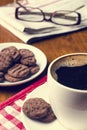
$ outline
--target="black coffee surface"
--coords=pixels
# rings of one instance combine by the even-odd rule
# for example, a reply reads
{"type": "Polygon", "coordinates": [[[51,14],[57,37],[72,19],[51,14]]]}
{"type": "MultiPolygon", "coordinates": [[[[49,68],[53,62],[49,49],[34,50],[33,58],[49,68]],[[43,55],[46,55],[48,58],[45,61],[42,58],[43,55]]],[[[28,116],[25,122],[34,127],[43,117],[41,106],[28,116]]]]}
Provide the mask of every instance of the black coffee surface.
{"type": "Polygon", "coordinates": [[[83,65],[85,66],[82,66],[78,67],[80,66],[76,67],[62,67],[56,70],[56,73],[58,77],[57,81],[62,84],[68,87],[69,87],[82,90],[87,90],[87,65],[83,65]]]}

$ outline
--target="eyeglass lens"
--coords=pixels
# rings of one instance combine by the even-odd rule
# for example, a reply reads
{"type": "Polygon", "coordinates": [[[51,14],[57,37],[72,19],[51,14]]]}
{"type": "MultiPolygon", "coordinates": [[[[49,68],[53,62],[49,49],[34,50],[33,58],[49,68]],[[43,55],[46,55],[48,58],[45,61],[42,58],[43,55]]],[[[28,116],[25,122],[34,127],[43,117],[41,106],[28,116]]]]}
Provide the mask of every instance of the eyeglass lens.
{"type": "Polygon", "coordinates": [[[18,16],[20,19],[24,19],[28,21],[36,21],[34,22],[38,21],[38,22],[43,20],[43,16],[40,10],[38,9],[26,8],[28,11],[24,10],[23,8],[19,8],[18,12],[18,16]]]}
{"type": "Polygon", "coordinates": [[[68,11],[56,11],[53,15],[52,17],[52,21],[57,24],[57,23],[60,24],[68,25],[71,24],[69,25],[75,24],[78,20],[78,14],[76,12],[68,11]]]}

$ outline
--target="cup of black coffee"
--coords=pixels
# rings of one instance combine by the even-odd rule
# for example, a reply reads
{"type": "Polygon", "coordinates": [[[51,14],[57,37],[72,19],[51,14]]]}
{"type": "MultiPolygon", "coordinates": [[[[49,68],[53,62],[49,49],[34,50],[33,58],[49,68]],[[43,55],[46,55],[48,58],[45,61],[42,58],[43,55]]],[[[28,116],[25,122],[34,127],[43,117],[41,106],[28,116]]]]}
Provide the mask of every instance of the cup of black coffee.
{"type": "Polygon", "coordinates": [[[86,130],[87,128],[87,53],[73,53],[71,54],[67,54],[57,58],[49,65],[47,77],[47,82],[49,89],[49,100],[55,114],[58,119],[59,122],[66,128],[72,130],[86,130]]]}

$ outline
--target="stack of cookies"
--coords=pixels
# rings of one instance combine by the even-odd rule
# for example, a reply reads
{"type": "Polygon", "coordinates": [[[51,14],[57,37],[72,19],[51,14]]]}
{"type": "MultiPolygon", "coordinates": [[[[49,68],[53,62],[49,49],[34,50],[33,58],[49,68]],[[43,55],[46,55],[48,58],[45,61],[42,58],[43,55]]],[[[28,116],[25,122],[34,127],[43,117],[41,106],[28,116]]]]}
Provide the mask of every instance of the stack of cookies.
{"type": "Polygon", "coordinates": [[[15,82],[28,78],[39,71],[40,68],[38,64],[36,64],[36,59],[34,53],[28,49],[17,49],[16,47],[12,46],[8,47],[7,47],[1,50],[0,55],[0,82],[4,82],[6,80],[10,82],[15,82]]]}
{"type": "Polygon", "coordinates": [[[47,103],[44,99],[36,97],[35,98],[31,98],[26,100],[23,105],[22,110],[25,115],[31,119],[34,120],[46,123],[49,123],[55,120],[56,118],[56,116],[55,116],[49,103],[47,103]]]}

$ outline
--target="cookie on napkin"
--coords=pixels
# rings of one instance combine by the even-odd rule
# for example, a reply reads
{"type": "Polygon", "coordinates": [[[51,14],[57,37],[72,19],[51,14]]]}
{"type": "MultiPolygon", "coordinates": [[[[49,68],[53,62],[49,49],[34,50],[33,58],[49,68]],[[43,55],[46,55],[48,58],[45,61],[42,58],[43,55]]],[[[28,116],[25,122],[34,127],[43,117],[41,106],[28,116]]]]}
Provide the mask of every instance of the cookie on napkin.
{"type": "Polygon", "coordinates": [[[49,103],[47,103],[44,99],[40,98],[36,98],[38,97],[34,98],[31,98],[26,100],[23,105],[22,109],[25,115],[30,118],[34,120],[40,121],[41,122],[45,122],[46,123],[54,121],[56,118],[56,116],[55,116],[49,103]]]}

